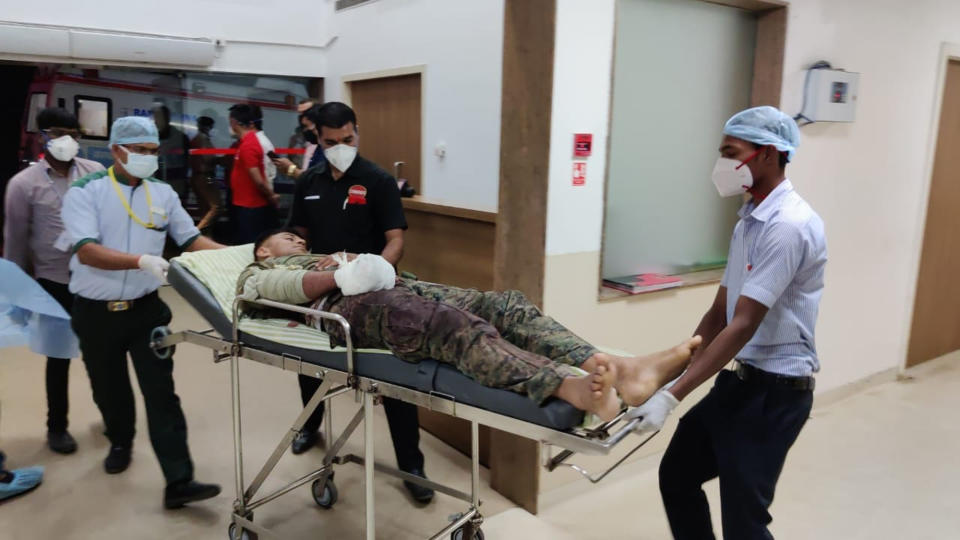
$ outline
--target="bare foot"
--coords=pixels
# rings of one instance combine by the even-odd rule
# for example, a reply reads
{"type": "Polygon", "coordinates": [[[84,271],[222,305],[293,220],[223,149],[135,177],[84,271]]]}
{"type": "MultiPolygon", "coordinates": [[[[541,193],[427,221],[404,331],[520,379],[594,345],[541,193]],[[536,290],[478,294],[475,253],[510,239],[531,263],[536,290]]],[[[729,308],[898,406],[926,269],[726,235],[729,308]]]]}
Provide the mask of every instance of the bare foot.
{"type": "Polygon", "coordinates": [[[614,374],[605,359],[601,359],[595,364],[594,373],[580,377],[569,377],[565,378],[555,393],[556,396],[570,403],[579,409],[596,415],[604,421],[608,421],[614,418],[620,411],[620,402],[613,388],[614,374]]]}
{"type": "Polygon", "coordinates": [[[600,353],[596,354],[581,366],[585,369],[604,363],[609,366],[609,370],[614,376],[614,387],[622,400],[629,406],[637,406],[649,399],[657,390],[680,375],[686,367],[695,349],[702,343],[701,336],[695,336],[672,348],[645,356],[629,358],[600,353]]]}

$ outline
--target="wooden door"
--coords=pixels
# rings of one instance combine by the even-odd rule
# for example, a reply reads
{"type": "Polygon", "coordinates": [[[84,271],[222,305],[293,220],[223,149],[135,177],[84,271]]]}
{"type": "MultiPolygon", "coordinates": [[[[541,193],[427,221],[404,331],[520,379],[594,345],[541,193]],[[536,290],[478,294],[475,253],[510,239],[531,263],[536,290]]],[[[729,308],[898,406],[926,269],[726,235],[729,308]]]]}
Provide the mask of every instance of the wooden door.
{"type": "Polygon", "coordinates": [[[420,74],[407,75],[354,81],[350,83],[351,103],[356,113],[359,132],[359,153],[395,176],[395,163],[403,162],[399,172],[419,193],[421,186],[421,79],[420,74]]]}
{"type": "Polygon", "coordinates": [[[960,61],[950,61],[948,65],[934,163],[922,251],[906,366],[912,366],[960,349],[960,253],[960,165],[956,156],[960,149],[960,61]]]}

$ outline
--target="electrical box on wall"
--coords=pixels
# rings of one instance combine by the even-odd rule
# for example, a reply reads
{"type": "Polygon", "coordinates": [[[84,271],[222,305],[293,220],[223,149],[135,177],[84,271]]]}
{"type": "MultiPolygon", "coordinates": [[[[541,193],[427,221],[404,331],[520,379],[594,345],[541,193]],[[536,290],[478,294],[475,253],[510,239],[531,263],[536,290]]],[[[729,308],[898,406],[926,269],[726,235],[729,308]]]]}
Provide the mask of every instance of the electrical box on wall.
{"type": "Polygon", "coordinates": [[[802,117],[812,122],[853,122],[855,118],[855,109],[858,93],[859,74],[840,70],[820,68],[822,69],[811,69],[808,73],[805,91],[804,109],[801,113],[802,117]]]}

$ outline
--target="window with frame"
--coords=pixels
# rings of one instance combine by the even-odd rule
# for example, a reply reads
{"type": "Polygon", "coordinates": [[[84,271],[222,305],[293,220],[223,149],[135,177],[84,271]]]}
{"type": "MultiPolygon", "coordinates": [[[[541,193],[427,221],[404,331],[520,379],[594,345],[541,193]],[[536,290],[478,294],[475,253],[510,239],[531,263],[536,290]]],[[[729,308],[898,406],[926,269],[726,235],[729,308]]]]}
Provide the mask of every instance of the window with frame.
{"type": "Polygon", "coordinates": [[[112,120],[112,105],[110,99],[90,96],[76,96],[74,100],[75,114],[78,121],[82,137],[87,139],[104,140],[109,139],[109,131],[112,120]]]}
{"type": "MultiPolygon", "coordinates": [[[[769,99],[775,92],[756,86],[755,68],[767,73],[780,67],[757,48],[758,27],[767,11],[753,11],[739,7],[734,0],[725,5],[699,0],[618,0],[614,61],[601,276],[609,278],[648,273],[680,275],[724,266],[740,198],[720,199],[710,180],[724,122],[734,113],[769,99]]],[[[775,93],[779,101],[779,81],[775,93]]]]}
{"type": "Polygon", "coordinates": [[[27,127],[26,131],[29,133],[35,133],[38,131],[37,120],[37,116],[40,111],[46,107],[48,94],[44,92],[35,92],[30,95],[29,99],[27,117],[27,127]]]}

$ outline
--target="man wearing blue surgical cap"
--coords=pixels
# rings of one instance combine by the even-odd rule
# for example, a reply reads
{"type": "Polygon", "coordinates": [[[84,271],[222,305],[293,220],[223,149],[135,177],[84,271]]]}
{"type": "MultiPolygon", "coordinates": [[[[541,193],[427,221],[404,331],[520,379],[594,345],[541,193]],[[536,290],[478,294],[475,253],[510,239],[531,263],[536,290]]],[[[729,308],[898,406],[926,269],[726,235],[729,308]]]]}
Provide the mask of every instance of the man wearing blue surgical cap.
{"type": "Polygon", "coordinates": [[[799,144],[799,129],[792,118],[773,107],[757,107],[737,113],[726,123],[712,180],[721,196],[749,195],[733,233],[727,264],[717,295],[695,332],[705,340],[683,375],[629,414],[643,419],[637,430],[661,429],[667,416],[691,391],[719,372],[710,393],[682,417],[660,465],[660,489],[673,535],[676,539],[714,538],[707,500],[701,486],[705,481],[720,477],[723,538],[750,539],[773,538],[767,528],[772,519],[768,511],[786,455],[807,420],[812,406],[813,374],[820,368],[813,337],[827,259],[823,221],[797,193],[784,172],[799,144]],[[735,359],[733,370],[721,369],[735,359]]]}
{"type": "Polygon", "coordinates": [[[129,352],[144,398],[151,441],[167,483],[164,498],[165,508],[178,508],[187,503],[217,496],[221,487],[193,481],[193,466],[187,444],[186,422],[174,388],[172,357],[159,358],[150,347],[151,332],[170,323],[171,312],[156,291],[165,282],[168,263],[161,257],[168,234],[186,252],[223,247],[200,234],[172,187],[152,177],[157,170],[158,130],[151,118],[121,117],[112,124],[109,143],[114,162],[108,169],[88,175],[73,183],[64,197],[61,217],[72,243],[70,290],[74,295],[72,326],[80,341],[82,356],[89,376],[95,401],[103,417],[110,448],[103,467],[110,475],[122,472],[129,466],[135,431],[135,400],[129,380],[127,358],[129,352]]]}

